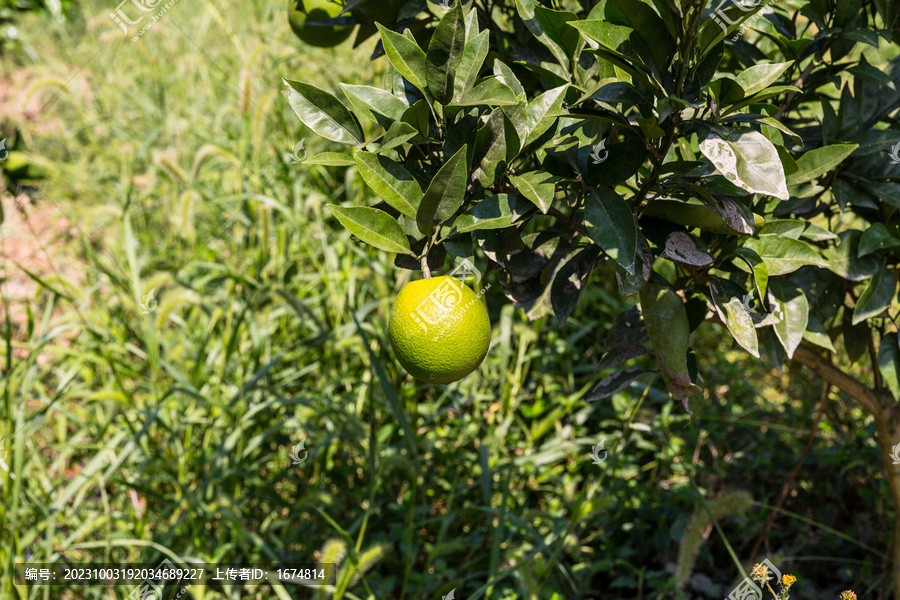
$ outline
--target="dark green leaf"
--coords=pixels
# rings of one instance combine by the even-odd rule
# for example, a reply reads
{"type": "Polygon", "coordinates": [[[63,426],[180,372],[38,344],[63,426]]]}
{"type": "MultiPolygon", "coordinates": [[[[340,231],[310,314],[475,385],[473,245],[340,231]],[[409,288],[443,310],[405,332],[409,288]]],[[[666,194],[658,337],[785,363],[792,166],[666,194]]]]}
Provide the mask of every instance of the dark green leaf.
{"type": "Polygon", "coordinates": [[[407,238],[398,222],[388,214],[378,209],[367,207],[344,207],[328,204],[328,208],[346,229],[363,241],[377,248],[390,252],[412,254],[407,238]]]}
{"type": "Polygon", "coordinates": [[[435,99],[443,104],[449,103],[453,96],[455,72],[461,61],[466,41],[466,27],[463,14],[462,2],[457,2],[440,20],[430,41],[426,58],[426,68],[425,72],[427,85],[435,99]]]}
{"type": "Polygon", "coordinates": [[[495,77],[490,77],[484,79],[473,88],[466,91],[455,101],[450,104],[450,106],[477,106],[481,105],[494,106],[508,106],[520,104],[515,94],[511,88],[499,80],[495,77]]]}
{"type": "Polygon", "coordinates": [[[853,326],[869,318],[878,316],[886,310],[894,300],[896,287],[896,282],[892,274],[882,264],[860,296],[854,309],[852,322],[853,326]]]}
{"type": "Polygon", "coordinates": [[[665,71],[667,66],[666,59],[669,40],[668,32],[664,23],[650,6],[641,2],[633,0],[608,0],[605,12],[608,21],[613,24],[631,27],[637,36],[644,44],[643,54],[650,56],[655,64],[655,72],[660,73],[665,71]]]}
{"type": "Polygon", "coordinates": [[[631,368],[633,369],[625,369],[621,371],[615,372],[605,377],[594,387],[585,399],[588,402],[593,402],[605,399],[627,388],[636,380],[650,371],[631,368]]]}
{"type": "Polygon", "coordinates": [[[484,187],[488,187],[496,183],[508,169],[509,163],[518,152],[520,144],[516,131],[510,120],[502,110],[496,108],[488,118],[485,124],[477,131],[473,165],[478,165],[474,170],[473,179],[477,181],[484,187]]]}
{"type": "Polygon", "coordinates": [[[583,289],[586,285],[592,269],[599,254],[599,249],[594,245],[583,249],[568,260],[557,272],[552,282],[551,295],[551,303],[558,320],[559,327],[562,328],[575,307],[583,289]]]}
{"type": "Polygon", "coordinates": [[[351,145],[361,144],[364,140],[360,124],[354,115],[333,95],[314,86],[304,83],[284,79],[284,84],[288,87],[288,91],[284,92],[294,112],[304,124],[321,137],[340,143],[351,145]]]}
{"type": "Polygon", "coordinates": [[[543,214],[546,214],[554,199],[556,184],[562,179],[540,171],[535,171],[516,176],[509,176],[510,181],[520,194],[532,202],[540,209],[543,214]]]}
{"type": "Polygon", "coordinates": [[[591,159],[588,164],[588,178],[592,181],[604,186],[611,186],[622,182],[632,177],[646,160],[649,154],[644,141],[639,137],[634,137],[621,143],[610,146],[605,149],[609,154],[608,159],[598,163],[591,159]]]}
{"type": "Polygon", "coordinates": [[[386,56],[395,69],[408,81],[425,94],[428,85],[423,78],[426,72],[426,55],[416,43],[408,38],[384,27],[380,23],[376,23],[380,33],[386,56]]]}
{"type": "Polygon", "coordinates": [[[897,333],[889,333],[884,336],[879,347],[878,356],[878,366],[884,380],[888,388],[891,392],[895,400],[900,400],[900,341],[897,333]]]}
{"type": "Polygon", "coordinates": [[[879,267],[879,262],[872,256],[867,256],[859,259],[859,245],[862,234],[859,230],[849,230],[839,233],[840,244],[827,248],[823,253],[828,269],[838,275],[852,281],[861,281],[874,275],[879,267]]]}
{"type": "Polygon", "coordinates": [[[517,222],[531,207],[518,200],[516,196],[504,194],[498,194],[482,200],[455,219],[452,228],[455,233],[462,233],[476,230],[497,229],[508,227],[517,222]]]}
{"type": "Polygon", "coordinates": [[[890,234],[885,226],[881,223],[875,223],[863,233],[859,243],[859,248],[858,255],[860,258],[880,250],[900,246],[900,240],[890,234]]]}
{"type": "Polygon", "coordinates": [[[586,198],[584,212],[585,226],[591,238],[614,260],[630,274],[635,274],[635,259],[638,235],[638,229],[632,210],[620,195],[608,188],[598,188],[590,191],[586,198]]]}
{"type": "Polygon", "coordinates": [[[415,218],[423,195],[420,187],[413,177],[404,167],[387,157],[368,152],[357,152],[354,157],[360,173],[365,181],[379,197],[403,214],[415,218]]]}
{"type": "Polygon", "coordinates": [[[419,229],[423,234],[428,235],[433,231],[434,223],[444,221],[455,213],[464,201],[468,178],[468,167],[466,159],[467,145],[463,145],[461,149],[446,161],[431,181],[421,201],[416,217],[419,229]]]}

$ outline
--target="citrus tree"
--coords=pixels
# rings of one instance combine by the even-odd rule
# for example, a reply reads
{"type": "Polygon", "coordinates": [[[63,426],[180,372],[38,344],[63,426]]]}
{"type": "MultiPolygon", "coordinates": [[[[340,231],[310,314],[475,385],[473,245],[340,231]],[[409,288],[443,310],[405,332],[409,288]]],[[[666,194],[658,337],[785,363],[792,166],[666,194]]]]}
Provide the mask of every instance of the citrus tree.
{"type": "MultiPolygon", "coordinates": [[[[552,311],[562,328],[590,282],[614,277],[623,296],[635,299],[635,309],[625,312],[598,367],[609,373],[592,392],[592,399],[607,398],[650,370],[658,370],[672,394],[690,411],[690,398],[701,389],[703,368],[691,348],[691,333],[699,327],[722,327],[749,356],[779,365],[795,360],[856,400],[873,416],[894,505],[900,509],[900,379],[897,284],[900,249],[900,59],[900,6],[890,0],[753,0],[717,5],[705,0],[601,0],[595,3],[486,0],[438,4],[409,0],[391,7],[375,0],[353,0],[320,26],[358,24],[357,43],[376,32],[379,38],[373,59],[383,61],[387,74],[382,87],[344,84],[330,91],[285,79],[287,101],[311,131],[348,148],[309,157],[306,164],[353,167],[382,201],[374,206],[329,206],[335,217],[360,240],[395,255],[398,267],[422,270],[426,278],[454,258],[488,266],[506,297],[534,319],[552,311]],[[372,17],[375,6],[389,14],[372,17]]],[[[894,598],[900,598],[900,519],[896,519],[893,548],[894,598]]]]}

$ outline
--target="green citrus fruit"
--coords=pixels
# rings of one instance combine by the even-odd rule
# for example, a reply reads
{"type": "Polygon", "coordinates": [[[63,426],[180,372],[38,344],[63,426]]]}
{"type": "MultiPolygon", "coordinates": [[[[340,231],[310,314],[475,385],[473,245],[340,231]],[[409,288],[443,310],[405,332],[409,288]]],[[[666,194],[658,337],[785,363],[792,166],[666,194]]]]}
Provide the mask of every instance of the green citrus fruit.
{"type": "Polygon", "coordinates": [[[446,384],[458,380],[474,371],[484,359],[490,345],[491,325],[485,306],[478,295],[454,277],[440,276],[410,282],[403,287],[394,302],[391,312],[389,326],[390,341],[398,360],[405,369],[418,380],[428,383],[446,384]]]}
{"type": "Polygon", "coordinates": [[[320,47],[332,47],[342,42],[349,37],[354,29],[354,25],[318,25],[314,23],[338,16],[344,5],[340,1],[330,0],[303,0],[302,4],[306,11],[306,15],[301,9],[301,3],[297,0],[288,0],[289,22],[293,31],[301,40],[310,45],[320,47]]]}

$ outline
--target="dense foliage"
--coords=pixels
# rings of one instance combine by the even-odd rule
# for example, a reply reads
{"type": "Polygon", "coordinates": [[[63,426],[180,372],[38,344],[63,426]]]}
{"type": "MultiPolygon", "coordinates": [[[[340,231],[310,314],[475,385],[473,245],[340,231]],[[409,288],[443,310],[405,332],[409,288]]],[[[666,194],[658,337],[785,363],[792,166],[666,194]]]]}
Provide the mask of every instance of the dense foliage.
{"type": "MultiPolygon", "coordinates": [[[[371,245],[412,258],[473,257],[476,246],[499,271],[506,295],[536,318],[552,308],[563,326],[593,269],[617,278],[622,296],[640,295],[644,325],[672,395],[685,399],[697,391],[699,376],[689,357],[689,335],[713,309],[742,347],[758,358],[762,351],[780,365],[805,338],[830,352],[840,337],[852,362],[875,344],[882,381],[895,397],[900,394],[895,292],[900,171],[887,154],[900,138],[893,116],[900,104],[895,39],[900,9],[888,2],[823,1],[776,7],[764,16],[769,25],[751,42],[730,37],[765,7],[760,3],[714,8],[669,0],[604,0],[592,6],[549,7],[521,0],[515,5],[455,5],[438,20],[380,28],[381,43],[391,67],[386,89],[341,84],[348,103],[309,84],[286,80],[289,101],[299,118],[318,135],[358,148],[352,155],[312,157],[311,164],[355,164],[384,205],[331,208],[349,230],[371,245]],[[363,129],[351,107],[374,125],[363,129]]],[[[612,348],[605,366],[637,357],[640,345],[612,348]]],[[[609,383],[622,386],[624,375],[609,383]]]]}
{"type": "MultiPolygon", "coordinates": [[[[376,23],[389,73],[382,87],[341,84],[340,92],[286,79],[287,97],[296,115],[313,133],[353,149],[310,157],[308,164],[353,165],[383,202],[375,206],[329,205],[334,216],[360,240],[397,255],[396,264],[407,269],[441,270],[447,258],[472,259],[496,272],[505,295],[534,320],[553,311],[560,327],[580,309],[589,314],[595,307],[575,307],[581,293],[595,281],[616,279],[620,296],[630,297],[596,367],[608,373],[588,398],[601,401],[652,371],[660,373],[671,394],[691,410],[690,398],[702,389],[704,366],[691,347],[692,333],[723,324],[743,351],[780,367],[796,359],[860,402],[874,416],[884,459],[900,440],[900,351],[897,282],[900,251],[900,58],[900,5],[884,0],[816,0],[773,3],[658,0],[601,0],[597,3],[516,1],[429,4],[408,0],[395,20],[376,23]]],[[[895,508],[900,509],[900,470],[887,466],[895,508]]],[[[900,545],[895,539],[893,561],[900,568],[900,545]]],[[[371,2],[347,4],[348,14],[371,2]]]]}

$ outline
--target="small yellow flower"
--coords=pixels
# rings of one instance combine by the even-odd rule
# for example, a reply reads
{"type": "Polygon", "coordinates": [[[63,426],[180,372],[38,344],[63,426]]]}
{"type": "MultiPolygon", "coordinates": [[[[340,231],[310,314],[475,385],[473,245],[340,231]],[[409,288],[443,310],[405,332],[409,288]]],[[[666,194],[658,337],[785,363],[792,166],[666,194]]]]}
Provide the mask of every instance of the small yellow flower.
{"type": "Polygon", "coordinates": [[[840,595],[839,600],[857,600],[857,596],[853,591],[849,590],[844,590],[840,595]]]}
{"type": "Polygon", "coordinates": [[[796,582],[796,577],[788,574],[782,576],[782,586],[786,587],[790,587],[792,585],[796,582]]]}

